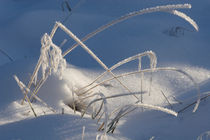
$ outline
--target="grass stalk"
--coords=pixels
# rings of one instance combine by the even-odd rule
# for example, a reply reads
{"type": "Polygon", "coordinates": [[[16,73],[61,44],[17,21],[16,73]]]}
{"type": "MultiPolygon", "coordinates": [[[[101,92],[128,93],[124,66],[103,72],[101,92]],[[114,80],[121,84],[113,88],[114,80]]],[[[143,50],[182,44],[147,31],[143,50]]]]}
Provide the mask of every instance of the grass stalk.
{"type": "MultiPolygon", "coordinates": [[[[179,4],[175,5],[172,5],[158,6],[144,9],[137,11],[132,12],[118,18],[100,27],[94,31],[90,33],[83,38],[82,37],[82,42],[83,42],[89,39],[97,34],[114,25],[126,20],[135,16],[141,15],[149,13],[158,12],[166,12],[179,16],[181,15],[182,19],[183,18],[188,22],[197,30],[198,28],[197,24],[194,22],[189,22],[190,17],[186,16],[182,16],[185,15],[185,14],[181,12],[178,15],[177,12],[172,12],[172,10],[177,9],[187,9],[191,8],[191,5],[189,4],[179,4]],[[182,13],[182,15],[180,14],[182,13]],[[189,18],[186,18],[187,17],[189,18]]],[[[63,57],[64,57],[78,46],[79,44],[77,43],[72,46],[63,53],[63,57]]]]}
{"type": "MultiPolygon", "coordinates": [[[[154,52],[150,51],[145,51],[147,52],[140,53],[136,55],[129,57],[119,62],[112,66],[109,70],[110,72],[119,67],[122,65],[135,60],[140,58],[141,57],[148,56],[150,60],[150,68],[156,68],[157,62],[157,58],[154,52]]],[[[78,92],[85,89],[86,88],[94,83],[100,78],[104,76],[108,71],[105,72],[100,75],[88,85],[82,88],[77,91],[78,92]]],[[[88,88],[90,89],[86,90],[79,94],[80,95],[82,95],[86,93],[92,89],[93,88],[88,88]]]]}
{"type": "Polygon", "coordinates": [[[161,92],[164,97],[171,108],[172,110],[173,107],[166,96],[162,90],[161,91],[161,92]]]}
{"type": "MultiPolygon", "coordinates": [[[[116,76],[117,78],[124,77],[131,75],[137,74],[139,73],[143,73],[141,72],[146,73],[150,72],[165,71],[174,71],[180,73],[184,75],[190,80],[191,80],[195,87],[197,91],[197,102],[193,110],[194,113],[197,109],[199,105],[200,101],[200,89],[197,83],[189,74],[182,70],[176,68],[170,67],[158,67],[160,68],[150,69],[146,69],[139,71],[135,71],[126,73],[116,76]]],[[[97,87],[98,86],[110,81],[114,79],[112,78],[108,79],[107,79],[90,88],[90,89],[85,92],[87,92],[97,87]]]]}
{"type": "MultiPolygon", "coordinates": [[[[195,101],[185,107],[178,111],[178,113],[180,113],[184,111],[188,108],[192,106],[193,105],[197,104],[197,101],[195,101]]],[[[200,102],[201,101],[209,97],[210,96],[210,92],[206,92],[202,94],[208,94],[204,96],[205,97],[200,98],[200,102]]]]}
{"type": "Polygon", "coordinates": [[[25,94],[25,97],[33,113],[36,118],[37,116],[37,114],[36,114],[34,109],[26,93],[30,91],[18,78],[15,74],[14,76],[13,76],[21,90],[23,94],[24,96],[25,94]]]}
{"type": "MultiPolygon", "coordinates": [[[[60,22],[56,22],[57,25],[65,32],[80,45],[87,53],[93,57],[93,59],[94,59],[107,71],[113,76],[116,81],[120,83],[121,86],[125,88],[125,89],[131,93],[131,90],[120,81],[119,79],[115,78],[115,74],[110,71],[109,70],[107,66],[91,51],[82,41],[78,38],[68,29],[62,24],[60,22]]],[[[134,97],[138,99],[139,98],[134,95],[134,97]]]]}

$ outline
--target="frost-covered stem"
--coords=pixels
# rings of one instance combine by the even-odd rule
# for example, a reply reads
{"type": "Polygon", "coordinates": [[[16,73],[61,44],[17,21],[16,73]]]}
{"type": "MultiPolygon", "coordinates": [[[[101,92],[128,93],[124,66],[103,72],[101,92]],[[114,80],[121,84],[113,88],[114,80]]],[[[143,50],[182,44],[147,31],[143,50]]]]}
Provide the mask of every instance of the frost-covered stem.
{"type": "MultiPolygon", "coordinates": [[[[43,53],[47,53],[45,51],[52,45],[54,45],[55,48],[55,46],[52,42],[51,38],[46,34],[45,33],[41,40],[41,54],[35,68],[33,73],[28,84],[27,88],[30,89],[32,84],[35,78],[35,80],[37,80],[38,72],[44,60],[43,59],[44,55],[43,57],[43,53]]],[[[57,27],[55,26],[52,31],[51,35],[53,36],[54,34],[57,29],[57,27]]],[[[46,73],[42,73],[43,75],[42,79],[44,79],[46,75],[44,74],[46,73]]],[[[24,98],[22,102],[22,105],[26,97],[25,95],[24,98]]],[[[49,73],[50,75],[51,69],[50,67],[48,75],[49,73]]],[[[52,65],[52,61],[50,61],[51,63],[52,65]]],[[[26,95],[28,94],[27,92],[26,95]]],[[[48,57],[47,59],[49,59],[48,57]]]]}
{"type": "MultiPolygon", "coordinates": [[[[128,87],[123,84],[119,79],[115,78],[114,72],[113,74],[111,71],[110,72],[107,66],[91,51],[82,41],[78,38],[69,30],[63,25],[59,22],[56,22],[57,25],[65,32],[80,45],[83,49],[95,59],[103,68],[111,74],[114,78],[115,79],[127,90],[131,93],[131,91],[132,90],[128,89],[128,87]]],[[[138,98],[134,95],[137,99],[138,99],[138,98]]]]}
{"type": "Polygon", "coordinates": [[[134,107],[132,105],[128,105],[125,107],[127,107],[124,111],[121,107],[121,109],[118,113],[114,119],[111,119],[113,120],[109,123],[108,127],[109,125],[109,129],[108,132],[112,131],[111,132],[113,133],[116,127],[116,126],[120,119],[121,118],[128,114],[138,108],[136,107],[132,108],[130,107],[134,107]]]}
{"type": "Polygon", "coordinates": [[[37,117],[37,114],[36,114],[34,109],[26,93],[26,91],[29,92],[31,91],[20,81],[16,75],[13,76],[21,90],[23,94],[24,94],[27,101],[35,117],[37,117]]]}
{"type": "Polygon", "coordinates": [[[111,131],[114,129],[115,129],[116,125],[115,127],[113,127],[114,123],[118,122],[119,120],[119,119],[128,114],[136,109],[138,108],[136,107],[141,107],[151,109],[160,111],[176,116],[178,115],[178,113],[172,110],[158,106],[151,105],[147,104],[139,103],[138,101],[138,103],[127,105],[125,109],[122,108],[121,110],[114,119],[110,122],[108,126],[110,126],[108,131],[110,132],[111,131]],[[133,108],[130,107],[135,107],[133,108]]]}
{"type": "Polygon", "coordinates": [[[34,98],[43,104],[53,112],[56,113],[56,111],[45,102],[40,98],[38,96],[34,95],[33,96],[34,98]]]}
{"type": "Polygon", "coordinates": [[[152,85],[153,75],[153,71],[151,71],[150,74],[150,78],[149,91],[148,89],[149,93],[148,91],[149,97],[151,94],[152,85]]]}
{"type": "Polygon", "coordinates": [[[35,117],[37,117],[37,114],[36,114],[34,109],[30,101],[30,100],[26,94],[26,93],[23,94],[25,95],[27,102],[28,102],[31,109],[35,117]]]}
{"type": "Polygon", "coordinates": [[[99,93],[96,95],[99,95],[103,101],[104,105],[104,110],[105,116],[104,121],[101,126],[100,128],[102,128],[104,125],[104,134],[100,136],[103,137],[106,139],[107,125],[108,125],[109,117],[108,113],[107,100],[103,93],[99,93]]]}
{"type": "MultiPolygon", "coordinates": [[[[41,61],[41,57],[40,57],[35,68],[33,73],[28,84],[27,88],[30,89],[34,79],[37,75],[39,69],[40,69],[42,59],[41,61]]],[[[21,103],[22,104],[23,104],[26,98],[26,96],[28,93],[27,91],[26,94],[23,99],[21,103]]]]}
{"type": "MultiPolygon", "coordinates": [[[[79,92],[90,86],[93,84],[107,73],[107,71],[106,71],[101,74],[94,80],[89,84],[81,88],[76,91],[77,93],[81,93],[79,92]]],[[[84,93],[84,92],[83,91],[83,93],[84,93]]]]}
{"type": "Polygon", "coordinates": [[[95,119],[99,114],[103,107],[104,103],[103,100],[98,110],[95,114],[94,116],[92,113],[92,119],[95,119]]]}
{"type": "Polygon", "coordinates": [[[53,39],[54,35],[58,28],[58,24],[55,24],[50,34],[51,41],[53,39]]]}
{"type": "Polygon", "coordinates": [[[105,118],[104,123],[105,127],[104,130],[104,135],[106,138],[107,127],[109,118],[108,113],[107,101],[105,96],[101,93],[98,94],[102,97],[104,105],[105,118]]]}
{"type": "Polygon", "coordinates": [[[168,11],[168,12],[178,16],[184,19],[192,25],[196,30],[197,32],[199,29],[199,28],[195,21],[185,14],[179,11],[175,10],[170,10],[172,11],[168,11]]]}
{"type": "Polygon", "coordinates": [[[49,75],[50,71],[51,70],[49,70],[46,75],[44,79],[41,79],[38,83],[36,87],[33,91],[30,97],[30,101],[32,99],[34,95],[36,95],[45,82],[47,79],[49,75]]]}
{"type": "MultiPolygon", "coordinates": [[[[182,112],[193,105],[197,103],[197,101],[194,102],[188,105],[182,109],[177,112],[180,113],[182,112]]],[[[210,96],[210,92],[206,92],[201,94],[207,94],[207,95],[201,98],[200,97],[200,101],[201,101],[209,97],[210,96]]]]}
{"type": "MultiPolygon", "coordinates": [[[[192,77],[187,73],[182,70],[176,68],[170,67],[158,67],[160,68],[150,69],[146,69],[139,71],[135,71],[127,73],[126,73],[116,76],[118,78],[127,76],[140,73],[154,72],[161,71],[174,71],[180,73],[184,75],[191,80],[195,87],[197,91],[197,95],[198,97],[197,102],[193,110],[194,113],[197,109],[199,105],[200,101],[200,89],[198,85],[192,77]]],[[[96,88],[96,87],[105,83],[114,79],[112,78],[108,79],[107,79],[103,81],[92,87],[87,91],[86,92],[90,91],[92,89],[96,88]]]]}
{"type": "Polygon", "coordinates": [[[166,96],[162,90],[161,91],[161,92],[164,97],[168,103],[172,110],[172,108],[173,108],[171,104],[166,96]]]}
{"type": "Polygon", "coordinates": [[[157,65],[157,60],[156,59],[157,59],[155,54],[151,56],[153,59],[150,59],[150,69],[154,70],[150,72],[149,96],[151,95],[151,89],[152,89],[153,72],[157,65]],[[156,60],[155,62],[152,61],[156,60]],[[155,58],[156,58],[156,59],[155,58]],[[154,60],[153,59],[154,59],[154,60]]]}
{"type": "MultiPolygon", "coordinates": [[[[143,80],[144,76],[143,73],[140,73],[140,90],[142,93],[143,89],[143,80]]],[[[138,70],[141,71],[142,67],[141,61],[142,59],[141,58],[143,57],[139,57],[139,61],[138,70]]],[[[141,103],[143,103],[143,94],[141,94],[141,98],[140,99],[141,103]]]]}
{"type": "Polygon", "coordinates": [[[41,41],[42,46],[41,51],[40,59],[39,59],[37,67],[35,69],[36,76],[37,74],[39,69],[42,64],[42,78],[41,78],[33,91],[31,96],[30,99],[32,99],[33,95],[36,95],[51,73],[52,69],[54,72],[58,71],[59,67],[61,69],[60,72],[61,77],[62,75],[62,71],[66,64],[65,60],[63,59],[61,55],[61,51],[58,46],[53,43],[49,35],[48,34],[44,34],[41,41]]]}
{"type": "Polygon", "coordinates": [[[62,24],[60,22],[56,22],[57,25],[65,32],[73,39],[80,45],[83,49],[95,59],[105,70],[108,70],[108,67],[94,54],[83,42],[78,39],[80,38],[78,38],[68,29],[62,24]]]}
{"type": "MultiPolygon", "coordinates": [[[[178,4],[176,5],[171,5],[159,6],[148,8],[133,12],[126,14],[125,15],[118,18],[100,27],[94,31],[85,36],[82,40],[83,42],[94,36],[99,33],[108,28],[116,24],[126,20],[132,17],[149,13],[158,12],[168,12],[178,16],[180,16],[180,14],[178,14],[171,12],[172,10],[177,9],[182,9],[191,8],[191,5],[189,4],[178,4]]],[[[65,56],[77,47],[80,44],[74,44],[73,46],[68,49],[68,50],[63,53],[63,56],[65,56]]],[[[197,30],[197,24],[192,24],[192,22],[189,23],[197,30]]],[[[181,16],[182,18],[185,16],[181,16]]],[[[188,20],[187,20],[188,22],[190,21],[188,20]]],[[[184,19],[186,20],[185,17],[184,19]]]]}
{"type": "Polygon", "coordinates": [[[33,96],[36,95],[38,91],[38,89],[41,87],[39,86],[43,84],[43,80],[45,79],[40,79],[37,83],[37,84],[32,93],[30,97],[30,101],[31,100],[35,97],[33,96]]]}
{"type": "Polygon", "coordinates": [[[117,68],[122,65],[137,59],[139,59],[139,57],[141,57],[148,56],[150,60],[150,68],[155,68],[157,64],[157,58],[154,52],[152,51],[145,51],[147,52],[140,53],[136,55],[129,57],[117,63],[110,68],[111,71],[117,68]]]}
{"type": "Polygon", "coordinates": [[[101,118],[104,114],[104,111],[99,117],[97,121],[97,124],[99,122],[101,118]]]}
{"type": "MultiPolygon", "coordinates": [[[[74,92],[72,92],[73,100],[73,105],[74,113],[76,113],[75,101],[74,97],[75,99],[74,92]]],[[[73,91],[73,90],[72,89],[72,91],[73,91]]]]}
{"type": "MultiPolygon", "coordinates": [[[[122,65],[137,59],[139,59],[139,57],[141,57],[148,56],[150,60],[150,67],[152,68],[156,68],[157,62],[157,58],[154,52],[152,51],[145,51],[147,52],[140,53],[136,55],[129,57],[117,63],[110,68],[109,67],[109,71],[106,71],[100,75],[92,82],[87,86],[83,87],[81,90],[87,87],[91,85],[95,82],[100,78],[106,74],[108,72],[110,72],[122,65]]],[[[85,91],[81,93],[81,95],[84,94],[89,91],[93,88],[96,86],[94,86],[85,91]]],[[[80,91],[80,88],[79,90],[76,92],[80,91]]]]}
{"type": "MultiPolygon", "coordinates": [[[[132,93],[118,94],[114,95],[105,97],[106,100],[111,98],[115,98],[124,96],[128,96],[138,94],[142,94],[138,92],[139,93],[132,93]]],[[[94,103],[99,101],[103,100],[103,98],[100,98],[96,99],[90,102],[87,106],[83,113],[80,115],[83,117],[88,108],[94,103]]],[[[97,95],[99,94],[94,94],[97,95]]],[[[86,99],[85,97],[84,99],[86,99]]],[[[82,98],[81,100],[83,100],[82,98]]]]}
{"type": "Polygon", "coordinates": [[[140,107],[151,109],[160,111],[173,115],[177,117],[178,113],[172,110],[165,108],[161,107],[148,104],[138,103],[133,106],[140,107]]]}

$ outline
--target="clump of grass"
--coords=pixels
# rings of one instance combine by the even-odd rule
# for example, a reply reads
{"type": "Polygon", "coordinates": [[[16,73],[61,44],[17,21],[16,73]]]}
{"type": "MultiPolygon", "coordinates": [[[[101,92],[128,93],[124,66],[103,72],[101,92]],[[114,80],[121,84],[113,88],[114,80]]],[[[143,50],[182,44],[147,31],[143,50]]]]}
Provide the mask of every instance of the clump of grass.
{"type": "MultiPolygon", "coordinates": [[[[198,85],[194,79],[190,75],[184,71],[179,69],[168,67],[157,67],[157,58],[154,52],[148,51],[132,56],[117,63],[109,68],[106,65],[97,55],[84,44],[84,41],[94,36],[100,32],[116,24],[135,16],[149,13],[158,12],[165,12],[173,14],[178,16],[184,19],[188,22],[198,31],[198,25],[189,17],[183,13],[175,9],[191,8],[191,4],[178,4],[174,5],[159,6],[145,9],[127,14],[100,27],[91,33],[86,36],[81,40],[75,35],[65,26],[61,22],[56,22],[50,34],[51,35],[46,34],[42,37],[41,44],[42,44],[40,56],[36,66],[27,86],[20,85],[21,82],[16,78],[15,78],[20,87],[24,94],[23,102],[27,100],[33,111],[35,115],[36,114],[32,107],[31,100],[34,98],[40,99],[37,94],[40,89],[52,72],[58,73],[62,79],[62,72],[66,66],[66,60],[63,58],[78,46],[80,46],[102,67],[105,71],[90,83],[84,87],[83,87],[74,92],[78,98],[78,99],[65,103],[75,111],[79,111],[84,115],[89,107],[97,102],[101,101],[98,109],[92,111],[91,114],[93,119],[98,118],[98,122],[103,118],[102,122],[98,129],[99,130],[104,130],[104,133],[102,137],[106,138],[106,133],[111,132],[113,133],[120,119],[129,113],[138,108],[144,108],[161,111],[172,115],[177,116],[178,114],[176,111],[159,106],[143,103],[143,98],[142,94],[147,93],[150,95],[152,84],[152,74],[158,71],[174,71],[180,73],[190,79],[196,88],[198,93],[198,99],[193,110],[194,113],[196,111],[200,102],[200,90],[198,85]],[[114,80],[122,86],[128,93],[106,96],[106,93],[91,93],[90,91],[99,86],[102,85],[111,80],[114,80]],[[59,28],[72,38],[78,44],[75,44],[69,49],[62,53],[61,49],[52,41],[55,34],[59,28]],[[127,105],[121,106],[113,111],[109,114],[108,110],[107,101],[109,99],[113,99],[119,97],[123,97],[125,96],[133,96],[138,100],[135,102],[127,105]],[[141,91],[136,93],[129,89],[128,86],[119,79],[121,77],[125,77],[134,74],[141,74],[140,78],[141,86],[141,91]],[[114,74],[112,71],[117,68],[134,60],[139,60],[138,66],[138,70],[118,75],[114,74]],[[142,86],[143,88],[144,74],[151,73],[149,91],[143,91],[142,86]],[[150,60],[150,67],[147,69],[142,69],[142,57],[148,56],[150,60]],[[109,74],[113,77],[108,79],[103,79],[106,74],[109,74]],[[36,87],[32,90],[31,87],[32,83],[35,83],[36,87]],[[41,72],[41,78],[37,76],[40,70],[41,72]],[[136,94],[141,94],[141,98],[140,100],[136,94]],[[86,103],[88,98],[90,102],[86,103]],[[29,99],[28,94],[31,94],[29,99]],[[102,79],[99,83],[99,79],[102,79]],[[99,96],[101,98],[95,98],[99,96]]],[[[166,96],[162,95],[166,98],[167,100],[166,96]]]]}

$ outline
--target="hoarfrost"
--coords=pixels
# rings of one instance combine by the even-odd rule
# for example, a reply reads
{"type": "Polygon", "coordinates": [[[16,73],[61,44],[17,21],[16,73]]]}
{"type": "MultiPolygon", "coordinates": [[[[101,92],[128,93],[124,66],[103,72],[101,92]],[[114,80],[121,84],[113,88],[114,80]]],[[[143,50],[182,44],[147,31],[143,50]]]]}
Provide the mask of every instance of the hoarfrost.
{"type": "Polygon", "coordinates": [[[185,14],[179,11],[175,10],[172,10],[169,12],[180,17],[184,19],[190,23],[196,30],[197,32],[199,29],[199,28],[195,21],[185,14]]]}
{"type": "Polygon", "coordinates": [[[46,73],[48,70],[50,75],[52,70],[54,74],[55,73],[58,74],[60,79],[62,79],[62,75],[64,70],[65,70],[66,66],[66,61],[62,56],[62,52],[60,48],[52,42],[52,41],[49,35],[45,33],[43,37],[42,38],[41,42],[42,46],[41,48],[41,52],[40,59],[41,57],[42,74],[42,78],[45,79],[46,75],[46,73]]]}
{"type": "Polygon", "coordinates": [[[178,113],[172,110],[158,106],[151,105],[149,104],[138,103],[136,104],[135,105],[135,106],[140,107],[151,109],[160,111],[173,115],[177,117],[178,113]]]}

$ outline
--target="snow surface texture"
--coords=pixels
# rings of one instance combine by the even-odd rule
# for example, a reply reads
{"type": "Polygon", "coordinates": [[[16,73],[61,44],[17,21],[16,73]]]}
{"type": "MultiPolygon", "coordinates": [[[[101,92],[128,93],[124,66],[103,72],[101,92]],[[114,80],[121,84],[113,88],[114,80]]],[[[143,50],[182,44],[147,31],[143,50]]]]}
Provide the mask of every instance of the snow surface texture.
{"type": "MultiPolygon", "coordinates": [[[[13,55],[16,61],[5,64],[9,59],[4,55],[1,60],[2,64],[0,71],[1,82],[0,107],[0,139],[94,139],[106,137],[109,139],[162,139],[203,139],[209,137],[210,124],[209,119],[210,114],[209,109],[209,99],[201,100],[201,104],[196,112],[192,113],[193,107],[196,103],[197,97],[197,93],[195,85],[192,80],[199,84],[202,93],[209,90],[209,80],[210,76],[209,65],[204,61],[205,52],[201,57],[200,52],[196,52],[196,58],[187,52],[187,56],[184,52],[189,50],[188,42],[195,37],[193,33],[175,41],[170,37],[158,35],[160,41],[163,37],[166,42],[166,46],[170,46],[172,50],[168,52],[169,58],[163,56],[161,60],[165,59],[168,61],[163,61],[167,66],[174,67],[187,73],[190,77],[182,73],[175,71],[154,71],[157,65],[157,60],[152,51],[148,51],[149,61],[138,55],[114,65],[113,64],[125,58],[133,55],[137,52],[145,52],[145,50],[138,49],[134,51],[128,52],[135,44],[139,49],[139,44],[147,50],[154,50],[160,58],[165,50],[161,53],[162,49],[154,42],[149,40],[153,37],[146,35],[142,38],[154,43],[149,45],[144,41],[137,42],[135,39],[138,35],[136,30],[139,26],[129,26],[129,22],[125,27],[131,31],[127,33],[127,43],[122,42],[117,44],[115,41],[124,39],[122,33],[122,26],[116,27],[119,33],[107,34],[108,44],[101,44],[101,41],[97,41],[97,37],[88,43],[88,46],[98,46],[93,49],[102,59],[98,61],[106,71],[109,65],[113,65],[109,70],[113,73],[105,72],[104,77],[100,77],[101,71],[80,68],[69,64],[66,66],[65,61],[62,56],[62,52],[56,44],[62,44],[65,35],[58,31],[52,41],[46,33],[42,38],[41,56],[38,61],[37,70],[42,66],[42,73],[32,72],[38,59],[33,57],[38,55],[33,46],[28,48],[22,46],[34,43],[28,38],[35,38],[36,31],[33,31],[29,24],[23,27],[22,23],[29,22],[27,19],[32,19],[36,22],[36,15],[43,16],[42,23],[39,19],[41,35],[44,30],[50,30],[54,22],[60,18],[59,15],[65,14],[55,8],[58,2],[45,0],[33,2],[10,0],[3,0],[1,10],[8,12],[10,16],[2,18],[5,36],[1,38],[2,46],[8,46],[7,51],[13,55]],[[74,113],[66,104],[79,99],[76,93],[85,93],[82,89],[97,79],[101,78],[91,85],[90,90],[85,94],[92,95],[97,95],[102,92],[102,98],[105,103],[105,114],[110,112],[115,109],[123,106],[122,111],[126,110],[126,107],[132,105],[132,109],[139,106],[165,111],[174,115],[190,103],[195,102],[195,104],[182,112],[176,117],[157,111],[140,108],[120,119],[114,134],[101,132],[97,131],[103,121],[111,121],[108,117],[102,118],[98,124],[87,115],[81,119],[78,112],[74,113]],[[35,118],[30,106],[26,103],[21,106],[23,95],[16,83],[17,81],[24,94],[35,89],[38,98],[34,95],[36,102],[31,103],[33,108],[39,118],[35,118]],[[11,34],[10,40],[14,39],[14,45],[11,41],[3,40],[9,35],[5,31],[15,30],[19,26],[19,30],[26,38],[22,39],[11,34]],[[137,99],[132,96],[119,97],[105,100],[105,97],[116,96],[122,94],[129,94],[130,89],[144,103],[135,103],[137,99]],[[3,6],[6,5],[15,8],[26,6],[26,8],[19,11],[20,16],[12,15],[15,14],[3,6]],[[174,55],[178,46],[182,46],[179,59],[175,59],[176,63],[181,62],[183,64],[175,64],[171,63],[174,55]],[[139,60],[137,66],[135,61],[130,64],[127,68],[132,66],[132,69],[124,69],[116,68],[120,65],[133,60],[139,60]],[[118,54],[114,54],[115,59],[111,59],[114,50],[110,49],[111,43],[121,50],[118,54]],[[15,54],[11,46],[18,46],[19,50],[15,54]],[[163,107],[177,111],[171,112],[155,106],[163,107]],[[190,63],[185,63],[187,59],[182,60],[184,57],[190,57],[190,63]],[[49,2],[53,5],[54,9],[47,9],[49,2]],[[40,89],[35,88],[39,83],[41,78],[40,89]],[[148,68],[150,73],[141,73],[148,68]],[[45,21],[51,27],[43,26],[45,21]],[[27,28],[31,30],[33,34],[26,32],[27,28]],[[194,66],[195,63],[203,61],[201,64],[194,66]],[[146,48],[151,45],[158,48],[146,48]],[[29,79],[33,79],[28,85],[23,83],[28,83],[29,79]],[[99,51],[101,51],[108,56],[103,56],[99,51]],[[44,14],[52,16],[47,19],[44,14]],[[128,73],[138,70],[134,74],[128,74],[128,73]],[[102,82],[107,79],[113,79],[107,82],[102,82]],[[104,47],[109,51],[102,51],[104,47]],[[125,84],[128,90],[121,85],[125,84]],[[24,59],[19,56],[26,55],[24,59]],[[119,76],[127,74],[124,78],[119,76]],[[51,75],[51,70],[56,74],[51,75]],[[125,48],[127,54],[123,54],[125,48]],[[61,38],[60,42],[56,37],[61,38]],[[55,19],[50,22],[50,18],[55,19]],[[124,46],[129,44],[129,48],[124,46]],[[12,76],[15,75],[15,81],[12,76]],[[9,23],[6,27],[5,23],[9,23]],[[30,88],[26,87],[30,84],[30,88]],[[135,27],[134,31],[131,30],[135,27]]],[[[111,12],[121,8],[115,8],[116,5],[120,5],[126,12],[126,6],[131,9],[137,5],[145,7],[156,5],[161,5],[157,2],[151,1],[151,5],[147,2],[140,2],[134,1],[134,3],[122,2],[108,0],[99,4],[97,1],[91,2],[80,1],[75,7],[81,6],[78,11],[73,8],[71,16],[69,17],[70,25],[70,29],[80,37],[94,29],[96,29],[86,23],[88,28],[85,29],[84,25],[79,20],[88,15],[92,19],[91,24],[96,27],[101,24],[97,18],[103,18],[103,24],[111,19],[109,16],[117,14],[122,15],[121,11],[115,12],[111,12]],[[96,8],[97,14],[93,14],[92,6],[98,6],[112,3],[114,8],[110,11],[103,9],[100,10],[96,8]],[[83,29],[79,27],[80,23],[83,27],[83,29]]],[[[176,6],[171,5],[164,9],[160,7],[150,8],[142,10],[143,13],[155,10],[167,12],[180,16],[192,24],[198,30],[196,23],[187,16],[173,9],[184,7],[191,8],[189,4],[176,6]]],[[[85,56],[80,49],[76,54],[78,62],[84,66],[95,66],[94,62],[87,59],[84,61],[85,56]],[[78,59],[83,59],[82,64],[78,59]]],[[[141,20],[140,27],[145,27],[150,23],[152,25],[160,20],[155,18],[147,23],[141,20]]],[[[67,63],[74,63],[73,52],[66,56],[67,63]]],[[[202,29],[202,23],[200,29],[205,43],[205,34],[202,29]]],[[[95,96],[86,102],[93,101],[101,96],[95,96]]],[[[67,45],[75,43],[69,41],[69,37],[65,36],[68,40],[67,45]]],[[[81,47],[86,48],[85,44],[80,42],[81,47]]],[[[201,94],[201,99],[209,94],[201,94]]],[[[95,111],[94,106],[87,111],[95,111]]],[[[62,50],[67,50],[64,43],[62,50]]],[[[93,53],[89,52],[93,57],[97,58],[93,53]]],[[[136,13],[129,12],[128,16],[136,13]]],[[[131,20],[131,24],[137,21],[131,20]]],[[[192,50],[196,50],[196,48],[192,46],[192,50]]],[[[161,29],[163,26],[155,27],[161,29]]],[[[108,5],[108,9],[113,6],[108,5]]],[[[167,17],[163,21],[168,21],[167,17]]],[[[96,107],[101,104],[97,103],[96,107]]],[[[202,18],[198,23],[202,22],[202,18]]],[[[142,19],[149,17],[142,17],[142,19]]],[[[183,23],[176,23],[182,25],[183,23]]],[[[198,39],[199,44],[201,40],[198,39]]]]}

